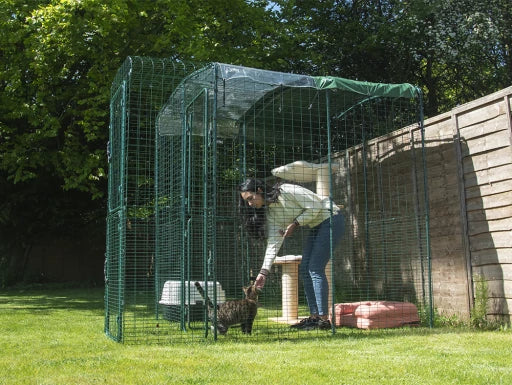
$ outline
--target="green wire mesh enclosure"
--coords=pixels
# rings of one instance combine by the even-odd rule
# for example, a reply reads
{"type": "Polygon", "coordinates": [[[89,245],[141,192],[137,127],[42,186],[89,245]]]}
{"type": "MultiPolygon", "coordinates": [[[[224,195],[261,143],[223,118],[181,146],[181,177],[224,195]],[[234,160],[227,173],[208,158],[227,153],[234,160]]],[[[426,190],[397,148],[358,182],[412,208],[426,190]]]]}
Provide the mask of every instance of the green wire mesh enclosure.
{"type": "MultiPolygon", "coordinates": [[[[301,280],[297,273],[304,241],[310,229],[302,227],[284,241],[259,300],[259,307],[251,335],[243,334],[238,326],[231,327],[225,336],[218,336],[216,315],[210,316],[193,283],[199,280],[214,305],[243,297],[242,287],[253,281],[262,264],[267,242],[249,237],[241,220],[238,187],[246,178],[257,177],[271,185],[281,182],[303,185],[340,207],[345,219],[345,233],[339,245],[329,245],[331,262],[326,271],[330,284],[329,305],[334,326],[341,309],[369,302],[385,307],[400,304],[414,305],[422,324],[431,325],[432,315],[427,195],[421,95],[414,86],[369,83],[331,77],[318,77],[281,73],[216,63],[200,66],[149,58],[128,58],[119,71],[112,87],[109,157],[109,201],[107,222],[106,289],[105,332],[114,340],[126,342],[169,343],[182,341],[235,338],[254,339],[300,338],[305,335],[334,333],[339,324],[330,330],[299,331],[289,326],[308,313],[301,280]]],[[[340,324],[354,327],[373,327],[352,321],[340,324]]]]}

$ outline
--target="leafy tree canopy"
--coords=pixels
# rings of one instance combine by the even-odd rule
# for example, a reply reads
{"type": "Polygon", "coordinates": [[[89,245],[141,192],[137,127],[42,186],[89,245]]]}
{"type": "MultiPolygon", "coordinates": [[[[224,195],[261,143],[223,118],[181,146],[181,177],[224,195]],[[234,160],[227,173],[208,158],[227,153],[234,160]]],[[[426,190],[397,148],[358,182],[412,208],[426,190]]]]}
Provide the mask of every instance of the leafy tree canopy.
{"type": "Polygon", "coordinates": [[[128,55],[151,56],[200,61],[217,61],[269,69],[316,75],[327,74],[369,81],[414,83],[422,87],[426,96],[426,113],[430,116],[512,84],[512,3],[508,0],[298,0],[111,0],[2,0],[0,5],[0,225],[2,245],[22,239],[26,242],[27,236],[70,227],[71,221],[90,222],[96,211],[98,219],[103,216],[106,185],[106,144],[108,135],[110,86],[116,71],[128,55]]]}

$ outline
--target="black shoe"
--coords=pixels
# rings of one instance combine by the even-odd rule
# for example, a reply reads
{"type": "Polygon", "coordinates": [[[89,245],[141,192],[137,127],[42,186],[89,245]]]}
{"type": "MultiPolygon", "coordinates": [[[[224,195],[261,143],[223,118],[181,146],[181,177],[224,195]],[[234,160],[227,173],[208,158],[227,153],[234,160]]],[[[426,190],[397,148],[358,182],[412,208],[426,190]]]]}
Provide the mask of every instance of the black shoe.
{"type": "Polygon", "coordinates": [[[302,330],[311,330],[317,328],[320,318],[317,316],[310,316],[310,317],[303,319],[298,323],[290,326],[292,328],[302,330]]]}
{"type": "Polygon", "coordinates": [[[331,327],[331,322],[327,319],[328,320],[320,319],[319,320],[317,325],[318,329],[325,330],[329,330],[333,327],[331,327]]]}

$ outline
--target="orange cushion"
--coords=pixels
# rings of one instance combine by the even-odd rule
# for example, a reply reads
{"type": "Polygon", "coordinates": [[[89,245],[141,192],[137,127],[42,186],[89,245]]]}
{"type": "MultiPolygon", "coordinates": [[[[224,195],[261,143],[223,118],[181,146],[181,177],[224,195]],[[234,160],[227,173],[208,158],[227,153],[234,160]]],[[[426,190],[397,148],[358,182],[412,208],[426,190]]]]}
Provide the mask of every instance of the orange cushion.
{"type": "MultiPolygon", "coordinates": [[[[416,324],[420,322],[417,309],[414,304],[407,302],[385,301],[367,301],[363,302],[343,303],[335,305],[335,325],[362,328],[367,329],[400,327],[409,324],[416,324]]],[[[332,313],[330,318],[332,322],[332,313]]]]}

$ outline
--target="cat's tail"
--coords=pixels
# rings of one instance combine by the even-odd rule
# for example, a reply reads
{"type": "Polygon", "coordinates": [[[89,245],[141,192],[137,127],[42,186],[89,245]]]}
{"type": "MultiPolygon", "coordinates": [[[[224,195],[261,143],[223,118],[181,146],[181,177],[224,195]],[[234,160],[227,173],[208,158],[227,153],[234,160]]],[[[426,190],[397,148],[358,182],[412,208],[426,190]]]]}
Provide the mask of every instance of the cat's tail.
{"type": "Polygon", "coordinates": [[[206,294],[203,288],[199,282],[197,281],[196,280],[195,285],[197,290],[203,299],[207,304],[209,308],[213,309],[214,307],[214,305],[206,294]]]}

